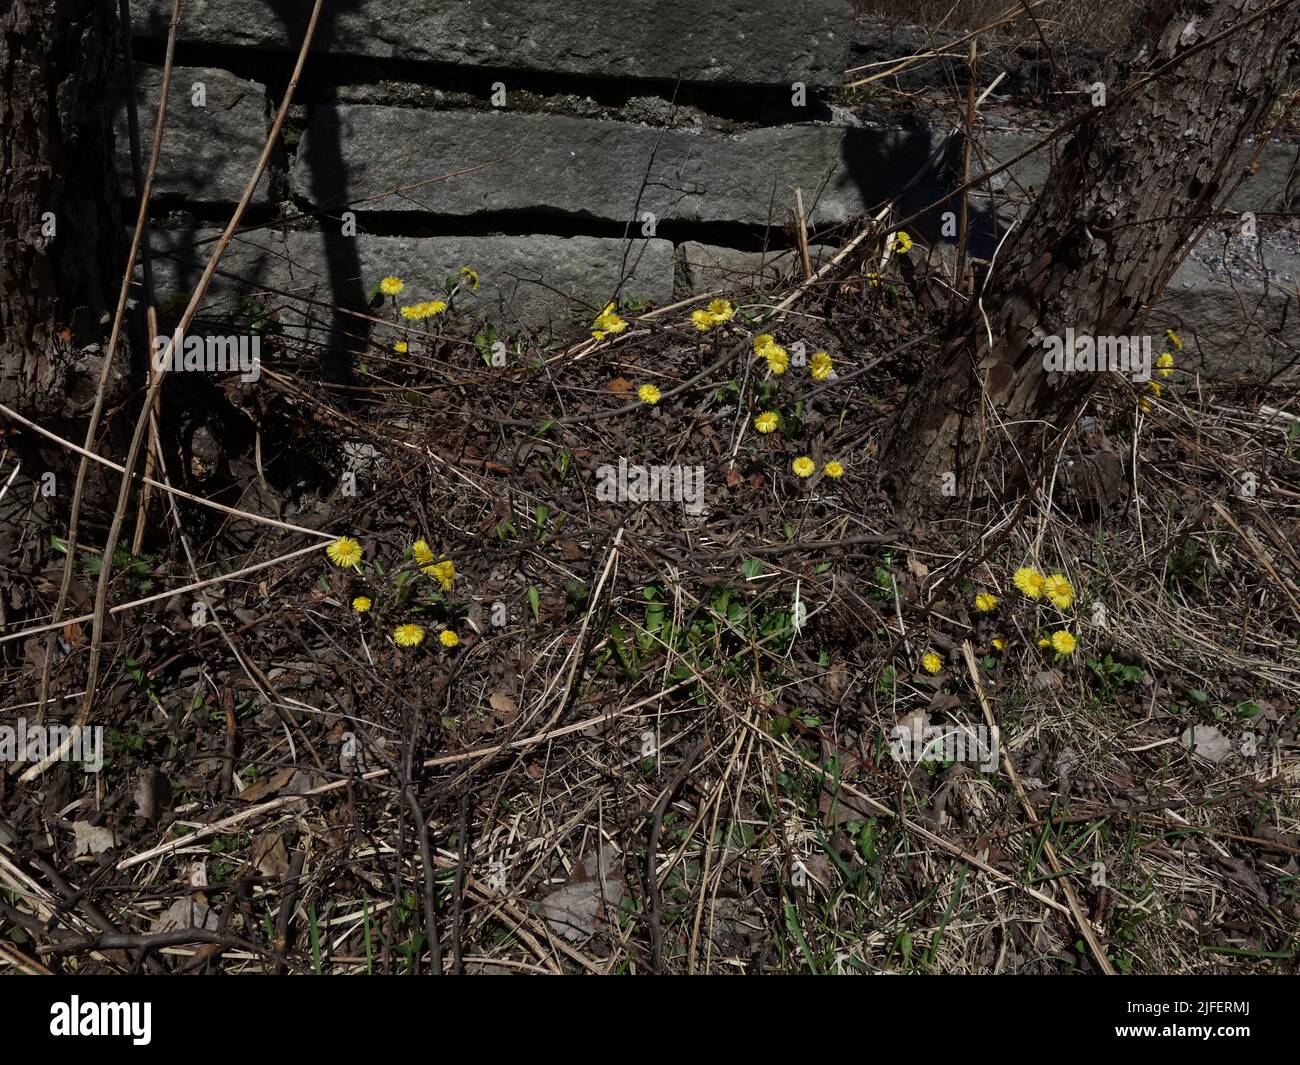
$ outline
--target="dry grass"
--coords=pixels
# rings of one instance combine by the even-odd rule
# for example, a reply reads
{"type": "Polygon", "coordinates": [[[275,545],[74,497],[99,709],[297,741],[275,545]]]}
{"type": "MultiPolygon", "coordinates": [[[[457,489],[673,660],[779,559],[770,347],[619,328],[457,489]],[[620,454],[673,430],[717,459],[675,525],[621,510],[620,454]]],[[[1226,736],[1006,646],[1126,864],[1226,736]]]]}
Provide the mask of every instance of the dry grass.
{"type": "MultiPolygon", "coordinates": [[[[48,858],[81,893],[55,934],[12,933],[8,949],[36,963],[98,972],[130,964],[120,951],[87,952],[91,903],[134,945],[179,898],[211,905],[214,944],[173,944],[154,955],[165,968],[218,965],[229,971],[428,971],[427,891],[445,967],[474,971],[1093,972],[1080,913],[1119,972],[1273,971],[1295,961],[1297,603],[1295,537],[1300,510],[1293,421],[1261,415],[1260,397],[1179,377],[1138,425],[1129,390],[1114,391],[1096,412],[1133,482],[1128,503],[1095,510],[1088,476],[1095,436],[1070,449],[1029,512],[1009,528],[1013,504],[959,505],[913,533],[897,529],[877,498],[878,436],[915,356],[894,355],[921,321],[910,298],[925,276],[867,288],[852,257],[771,325],[763,318],[785,293],[737,295],[741,325],[720,350],[683,329],[685,310],[639,320],[613,343],[553,349],[544,369],[491,370],[453,328],[406,361],[376,349],[371,367],[409,399],[344,412],[307,370],[269,379],[315,422],[370,441],[381,455],[359,501],[335,498],[328,522],[366,545],[365,580],[337,572],[319,554],[220,587],[216,616],[240,632],[238,659],[216,635],[146,606],[124,623],[115,654],[139,662],[98,704],[113,736],[105,774],[93,781],[60,764],[44,780],[63,810],[48,858]],[[835,351],[842,383],[808,398],[790,437],[738,433],[764,384],[743,355],[760,327],[835,351]],[[932,724],[978,724],[983,691],[1035,817],[1026,814],[1007,775],[954,762],[896,763],[887,752],[890,729],[921,711],[932,724]],[[595,498],[595,465],[617,455],[705,464],[717,489],[703,518],[655,505],[626,510],[595,498]],[[1079,601],[1061,613],[1018,597],[1009,574],[1028,560],[1070,576],[1079,601]],[[414,619],[462,634],[458,649],[399,651],[384,635],[393,622],[414,619]],[[619,902],[579,921],[571,942],[545,901],[559,889],[592,903],[602,875],[619,902]],[[650,409],[625,405],[606,386],[620,377],[671,386],[713,366],[696,385],[650,409]],[[439,595],[406,554],[417,535],[456,560],[453,592],[439,595]],[[803,450],[845,459],[848,477],[805,485],[782,471],[803,450]],[[1191,724],[1221,728],[1235,749],[1216,765],[1191,755],[1177,738],[1191,724]],[[117,848],[74,858],[71,825],[91,817],[116,833],[117,848]],[[1080,635],[1079,653],[1056,661],[1036,646],[1041,635],[1063,625],[1080,635]],[[145,776],[157,782],[158,812],[142,817],[132,797],[145,776]],[[1050,841],[1078,900],[1072,908],[1044,854],[1050,841]],[[1263,471],[1256,499],[1231,491],[1242,469],[1263,471]],[[1003,597],[993,616],[973,610],[977,588],[1003,597]],[[360,619],[346,605],[363,586],[377,607],[360,619]],[[945,659],[937,678],[917,668],[928,646],[945,659]],[[978,658],[978,689],[959,649],[969,641],[978,658]],[[809,615],[796,635],[790,611],[797,593],[809,615]],[[341,764],[348,732],[361,752],[341,764]],[[572,418],[539,430],[548,413],[572,418]]],[[[4,843],[8,920],[48,919],[65,893],[38,865],[35,794],[9,786],[5,816],[19,837],[4,843]]],[[[301,540],[268,528],[235,559],[226,532],[190,514],[203,572],[282,555],[301,540]]],[[[4,678],[10,706],[31,690],[31,673],[12,662],[4,678]]],[[[778,384],[787,402],[807,381],[778,384]]]]}
{"type": "MultiPolygon", "coordinates": [[[[265,461],[292,450],[358,473],[358,495],[309,496],[281,518],[356,536],[366,550],[360,571],[341,571],[283,527],[180,504],[143,558],[121,560],[111,592],[118,605],[93,719],[108,729],[107,765],[97,777],[57,763],[31,785],[0,775],[0,966],[11,971],[600,972],[1256,973],[1294,971],[1300,922],[1296,693],[1300,676],[1300,430],[1294,386],[1209,381],[1180,369],[1145,415],[1130,385],[1109,385],[1025,509],[1010,448],[993,431],[978,482],[916,523],[895,516],[882,489],[885,436],[904,390],[916,386],[953,289],[915,253],[882,266],[883,231],[872,225],[838,235],[845,253],[811,284],[730,293],[738,312],[722,339],[699,337],[687,315],[703,301],[628,316],[630,329],[599,344],[525,336],[506,367],[493,367],[473,324],[452,314],[396,355],[397,322],[367,326],[359,392],[322,385],[321,354],[276,325],[283,316],[361,323],[281,292],[265,310],[268,352],[261,389],[265,461]],[[708,508],[610,502],[597,494],[598,468],[618,460],[705,468],[708,508]],[[995,721],[1006,760],[895,760],[889,738],[898,725],[974,726],[995,721]],[[756,332],[833,353],[838,377],[816,386],[803,366],[773,379],[750,354],[756,332]],[[1025,563],[1069,576],[1076,602],[1059,610],[1020,596],[1010,578],[1025,563]],[[446,592],[411,557],[416,538],[456,562],[457,578],[446,592]],[[191,597],[138,601],[193,580],[182,531],[212,612],[195,625],[191,597]],[[843,460],[843,480],[794,478],[791,459],[843,460]],[[1212,761],[1181,742],[1191,726],[1228,740],[1212,761]],[[431,634],[416,650],[395,647],[391,627],[418,620],[431,634]],[[1078,651],[1058,658],[1038,642],[1063,627],[1078,636],[1078,651]],[[760,436],[752,416],[777,408],[783,430],[760,436]],[[653,410],[632,398],[644,381],[665,393],[653,410]],[[161,916],[181,905],[186,926],[162,936],[161,916]],[[975,610],[977,591],[1000,595],[996,612],[975,610]],[[348,605],[362,591],[375,601],[363,616],[348,605]],[[920,666],[927,649],[941,656],[937,675],[920,666]],[[461,638],[447,651],[433,637],[446,628],[461,638]]],[[[25,469],[4,499],[16,560],[0,654],[0,704],[30,714],[44,639],[11,637],[47,620],[54,597],[50,520],[25,469]]],[[[76,713],[84,629],[68,624],[56,644],[54,721],[76,713]]],[[[262,512],[253,457],[235,466],[236,508],[262,512]]],[[[76,586],[91,584],[98,559],[85,553],[76,586]]],[[[0,445],[0,486],[15,459],[0,445]]]]}

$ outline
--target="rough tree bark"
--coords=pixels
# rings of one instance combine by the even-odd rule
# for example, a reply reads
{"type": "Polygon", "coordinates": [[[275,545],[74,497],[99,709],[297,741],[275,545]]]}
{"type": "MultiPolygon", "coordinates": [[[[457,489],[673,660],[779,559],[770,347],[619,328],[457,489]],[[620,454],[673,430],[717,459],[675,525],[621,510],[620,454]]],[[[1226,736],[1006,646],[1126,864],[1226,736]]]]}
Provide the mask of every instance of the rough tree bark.
{"type": "Polygon", "coordinates": [[[109,87],[116,37],[116,5],[108,0],[17,0],[0,6],[0,401],[29,416],[59,420],[79,416],[92,400],[102,363],[81,350],[82,343],[102,336],[101,318],[115,303],[122,240],[113,165],[109,87]]]}
{"type": "Polygon", "coordinates": [[[1156,0],[1137,23],[1120,84],[1107,86],[1111,105],[1093,110],[1066,140],[1039,199],[998,256],[982,300],[989,323],[971,306],[938,361],[908,394],[887,451],[900,504],[915,515],[934,502],[945,474],[951,470],[964,497],[978,457],[992,451],[993,438],[1007,431],[1031,474],[1036,460],[1054,444],[1098,377],[1089,373],[1046,374],[1041,336],[1063,336],[1071,325],[1078,334],[1125,336],[1132,334],[1175,270],[1178,253],[1240,174],[1244,160],[1238,153],[1247,136],[1261,128],[1300,55],[1300,0],[1156,0]],[[1147,79],[1176,58],[1169,71],[1147,79]]]}

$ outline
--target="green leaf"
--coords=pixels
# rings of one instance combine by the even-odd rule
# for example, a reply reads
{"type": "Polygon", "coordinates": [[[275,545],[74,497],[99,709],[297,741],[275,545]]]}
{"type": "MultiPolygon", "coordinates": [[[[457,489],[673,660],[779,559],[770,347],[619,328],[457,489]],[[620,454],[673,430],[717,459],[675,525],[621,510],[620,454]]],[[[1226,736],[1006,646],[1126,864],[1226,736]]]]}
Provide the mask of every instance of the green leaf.
{"type": "Polygon", "coordinates": [[[535,622],[540,622],[540,597],[537,587],[530,585],[527,592],[528,599],[534,618],[535,622]]]}

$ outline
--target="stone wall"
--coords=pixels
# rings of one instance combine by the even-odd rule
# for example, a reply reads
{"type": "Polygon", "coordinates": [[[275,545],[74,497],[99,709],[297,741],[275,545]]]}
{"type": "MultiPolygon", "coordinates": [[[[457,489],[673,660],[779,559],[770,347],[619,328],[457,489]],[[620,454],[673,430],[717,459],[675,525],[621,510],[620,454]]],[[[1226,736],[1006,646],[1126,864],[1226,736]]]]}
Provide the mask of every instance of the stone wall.
{"type": "MultiPolygon", "coordinates": [[[[748,282],[775,284],[796,268],[786,224],[798,186],[817,239],[833,244],[842,227],[910,184],[904,210],[943,200],[954,177],[944,167],[960,144],[924,113],[889,113],[872,122],[832,93],[850,66],[905,52],[919,41],[854,24],[850,0],[691,0],[626,0],[615,7],[590,0],[456,0],[334,0],[328,7],[284,136],[251,204],[248,228],[227,255],[208,306],[238,310],[250,295],[296,329],[321,319],[311,307],[363,307],[381,276],[400,274],[416,298],[435,295],[462,264],[478,270],[483,287],[457,304],[508,331],[566,328],[617,296],[661,304],[683,294],[748,282]]],[[[267,134],[311,5],[280,0],[188,0],[183,11],[166,136],[155,192],[157,286],[162,303],[191,290],[217,229],[238,199],[267,134]]],[[[140,120],[146,145],[155,113],[170,0],[131,0],[140,120]]],[[[1233,208],[1262,214],[1300,211],[1296,145],[1275,144],[1233,201],[1233,208]]],[[[993,238],[996,218],[1022,209],[1047,176],[1051,155],[1042,151],[997,178],[972,204],[993,238]]],[[[1039,135],[1002,122],[981,129],[978,155],[988,167],[1019,152],[1039,135]]],[[[1013,92],[1039,93],[1046,77],[1042,58],[1021,47],[1002,56],[1013,92]]],[[[909,91],[946,93],[955,71],[937,64],[905,78],[909,91]]],[[[124,107],[118,106],[118,165],[121,188],[131,190],[124,107]]],[[[1221,282],[1198,273],[1170,294],[1173,301],[1221,282]]],[[[1270,303],[1270,317],[1293,322],[1296,315],[1270,303]]],[[[1079,61],[1085,78],[1101,58],[1084,54],[1079,61]]]]}

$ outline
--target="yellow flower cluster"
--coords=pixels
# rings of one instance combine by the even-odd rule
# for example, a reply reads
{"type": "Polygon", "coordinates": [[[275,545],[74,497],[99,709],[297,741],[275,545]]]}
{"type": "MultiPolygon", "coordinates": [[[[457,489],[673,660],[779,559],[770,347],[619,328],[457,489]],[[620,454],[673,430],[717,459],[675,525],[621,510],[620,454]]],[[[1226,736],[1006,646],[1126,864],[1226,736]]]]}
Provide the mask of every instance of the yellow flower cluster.
{"type": "MultiPolygon", "coordinates": [[[[445,558],[436,562],[433,550],[425,540],[419,539],[411,545],[411,555],[423,573],[436,579],[444,593],[451,591],[456,577],[455,563],[445,558]]],[[[365,552],[354,537],[343,536],[326,546],[326,554],[334,564],[342,568],[358,568],[365,552]]],[[[397,646],[407,648],[419,646],[425,639],[426,631],[420,624],[406,623],[394,627],[391,637],[397,646]]],[[[370,596],[362,594],[351,599],[351,609],[357,614],[365,614],[372,610],[374,603],[370,596]]],[[[439,632],[439,642],[445,648],[452,648],[460,644],[460,638],[454,631],[447,629],[439,632]]]]}
{"type": "Polygon", "coordinates": [[[1073,587],[1067,578],[1058,572],[1046,577],[1032,567],[1022,567],[1013,574],[1013,582],[1018,589],[1030,599],[1047,599],[1059,609],[1068,609],[1073,603],[1075,595],[1073,587]]]}
{"type": "Polygon", "coordinates": [[[730,321],[735,313],[732,303],[725,299],[713,299],[705,309],[692,312],[691,320],[697,330],[701,332],[708,332],[730,321]]]}
{"type": "Polygon", "coordinates": [[[615,312],[615,304],[611,302],[604,309],[594,320],[592,336],[597,340],[603,340],[606,336],[619,334],[627,328],[627,322],[615,312]]]}
{"type": "MultiPolygon", "coordinates": [[[[1157,357],[1155,365],[1160,378],[1168,378],[1173,374],[1175,366],[1175,359],[1173,353],[1169,351],[1164,351],[1157,357]]],[[[1181,339],[1172,329],[1167,329],[1166,338],[1175,351],[1181,351],[1183,346],[1181,339]]],[[[1160,399],[1163,389],[1159,381],[1152,380],[1147,383],[1149,389],[1155,398],[1160,399]]],[[[1153,408],[1150,399],[1142,396],[1139,400],[1139,409],[1145,413],[1153,408]]]]}
{"type": "MultiPolygon", "coordinates": [[[[801,456],[794,459],[792,463],[792,469],[796,476],[803,478],[808,478],[815,472],[816,466],[812,459],[806,456],[801,456]]],[[[826,476],[835,479],[840,478],[846,470],[839,460],[831,460],[824,465],[823,471],[826,476]]]]}
{"type": "Polygon", "coordinates": [[[400,314],[405,319],[418,321],[437,316],[446,310],[447,304],[441,300],[432,300],[400,307],[400,314]]]}
{"type": "Polygon", "coordinates": [[[906,254],[914,246],[914,242],[908,233],[900,230],[895,235],[891,245],[893,251],[898,254],[906,254]]]}
{"type": "MultiPolygon", "coordinates": [[[[395,626],[392,636],[394,641],[399,647],[417,647],[423,642],[426,636],[426,631],[422,626],[412,623],[395,626]]],[[[453,630],[445,629],[438,633],[439,644],[443,647],[449,649],[456,647],[461,642],[459,637],[453,630]]]]}
{"type": "MultiPolygon", "coordinates": [[[[776,376],[784,374],[790,366],[789,354],[785,348],[776,342],[771,334],[758,334],[752,341],[755,354],[766,361],[769,371],[776,376]]],[[[826,351],[818,351],[813,354],[809,360],[810,375],[817,381],[823,381],[829,378],[833,370],[833,360],[826,351]]]]}
{"type": "Polygon", "coordinates": [[[419,539],[411,546],[412,556],[422,573],[438,580],[443,592],[450,592],[452,588],[456,575],[454,563],[446,558],[434,564],[434,553],[426,541],[419,539]]]}
{"type": "MultiPolygon", "coordinates": [[[[1013,583],[1027,597],[1034,600],[1045,599],[1059,609],[1064,610],[1072,606],[1075,600],[1075,591],[1070,581],[1061,572],[1045,576],[1032,567],[1022,567],[1013,574],[1013,583]]],[[[1047,638],[1039,639],[1039,647],[1051,648],[1061,655],[1073,654],[1077,647],[1077,639],[1068,630],[1059,630],[1047,638]]]]}
{"type": "MultiPolygon", "coordinates": [[[[999,597],[989,592],[981,592],[976,593],[974,600],[974,606],[979,613],[986,614],[993,613],[997,608],[1000,601],[999,597]]],[[[995,636],[991,641],[992,648],[996,651],[1001,652],[1006,648],[1006,640],[1000,636],[995,636]]]]}

